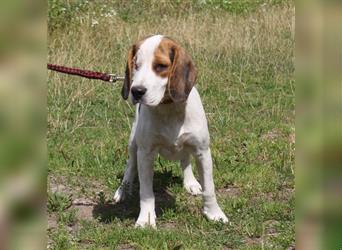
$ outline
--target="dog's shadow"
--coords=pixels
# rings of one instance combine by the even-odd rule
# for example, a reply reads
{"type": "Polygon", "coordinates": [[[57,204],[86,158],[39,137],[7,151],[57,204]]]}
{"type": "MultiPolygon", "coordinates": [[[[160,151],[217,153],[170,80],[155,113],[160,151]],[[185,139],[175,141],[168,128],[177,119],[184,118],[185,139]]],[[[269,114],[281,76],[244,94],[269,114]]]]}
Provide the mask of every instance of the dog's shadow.
{"type": "MultiPolygon", "coordinates": [[[[132,195],[128,197],[122,202],[116,204],[112,203],[99,203],[94,206],[92,213],[94,218],[96,218],[101,222],[105,223],[109,223],[114,220],[118,219],[122,221],[126,219],[137,219],[140,210],[139,195],[139,188],[138,181],[135,181],[132,195]]],[[[153,189],[155,194],[155,198],[156,212],[157,216],[161,216],[166,209],[175,209],[175,199],[172,195],[167,189],[172,185],[181,185],[183,180],[178,176],[173,176],[171,171],[167,171],[159,172],[159,171],[154,173],[154,185],[153,189]]]]}

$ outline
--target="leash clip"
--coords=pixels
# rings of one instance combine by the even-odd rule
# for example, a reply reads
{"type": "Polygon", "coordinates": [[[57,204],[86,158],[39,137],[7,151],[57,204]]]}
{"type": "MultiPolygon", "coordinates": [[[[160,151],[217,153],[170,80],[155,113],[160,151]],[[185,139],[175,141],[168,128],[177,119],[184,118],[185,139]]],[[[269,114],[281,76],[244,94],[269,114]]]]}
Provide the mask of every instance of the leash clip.
{"type": "Polygon", "coordinates": [[[109,81],[109,82],[114,83],[119,80],[123,80],[126,78],[118,76],[115,74],[108,74],[110,78],[109,81]]]}
{"type": "Polygon", "coordinates": [[[110,77],[109,82],[114,83],[119,79],[117,77],[116,74],[108,74],[110,77]]]}

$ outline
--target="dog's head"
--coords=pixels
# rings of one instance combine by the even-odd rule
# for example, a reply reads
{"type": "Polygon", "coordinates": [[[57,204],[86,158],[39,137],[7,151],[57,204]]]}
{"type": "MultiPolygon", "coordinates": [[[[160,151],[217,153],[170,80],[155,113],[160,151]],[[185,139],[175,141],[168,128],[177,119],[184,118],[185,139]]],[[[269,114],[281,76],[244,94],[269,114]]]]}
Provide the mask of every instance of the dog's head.
{"type": "Polygon", "coordinates": [[[134,104],[138,102],[150,106],[156,106],[161,103],[184,102],[187,98],[196,80],[196,71],[191,58],[180,45],[171,39],[160,35],[155,35],[146,38],[132,46],[128,54],[127,64],[125,74],[125,78],[122,90],[122,95],[125,100],[131,95],[132,101],[134,104]]]}

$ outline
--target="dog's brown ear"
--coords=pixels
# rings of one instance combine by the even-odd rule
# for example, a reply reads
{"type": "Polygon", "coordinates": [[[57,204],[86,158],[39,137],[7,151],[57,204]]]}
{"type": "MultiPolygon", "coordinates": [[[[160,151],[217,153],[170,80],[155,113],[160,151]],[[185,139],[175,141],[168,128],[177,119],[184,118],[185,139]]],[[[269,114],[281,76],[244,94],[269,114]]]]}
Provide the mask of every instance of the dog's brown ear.
{"type": "Polygon", "coordinates": [[[133,45],[130,49],[128,53],[128,57],[125,72],[125,77],[122,89],[121,94],[124,100],[127,100],[129,95],[132,78],[133,62],[136,51],[137,50],[136,45],[133,45]]]}
{"type": "Polygon", "coordinates": [[[192,60],[190,56],[187,54],[183,48],[177,45],[171,46],[170,54],[170,58],[172,62],[172,66],[168,84],[168,92],[173,102],[181,102],[186,100],[190,92],[196,81],[197,73],[192,60]]]}

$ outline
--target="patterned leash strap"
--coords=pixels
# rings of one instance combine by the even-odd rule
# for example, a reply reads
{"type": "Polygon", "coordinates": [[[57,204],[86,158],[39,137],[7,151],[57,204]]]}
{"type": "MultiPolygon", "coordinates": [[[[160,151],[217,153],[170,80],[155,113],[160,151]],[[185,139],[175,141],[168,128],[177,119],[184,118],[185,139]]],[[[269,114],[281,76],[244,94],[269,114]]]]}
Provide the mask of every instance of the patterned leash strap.
{"type": "Polygon", "coordinates": [[[119,80],[124,80],[124,77],[120,77],[115,75],[116,74],[111,74],[93,71],[87,70],[83,70],[81,69],[68,67],[51,64],[47,64],[47,69],[55,71],[71,75],[75,75],[83,77],[90,79],[93,79],[105,81],[113,83],[119,80]]]}

